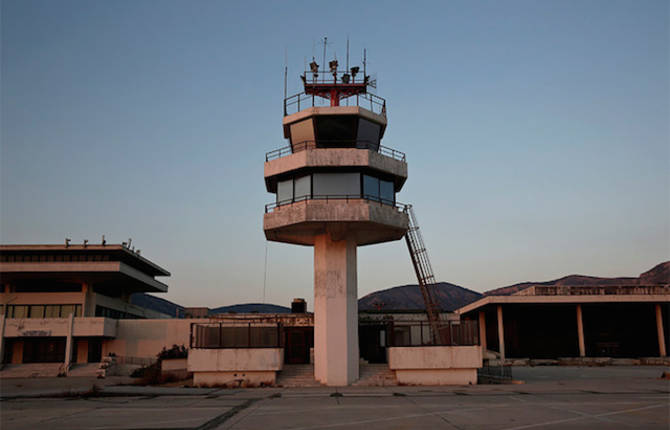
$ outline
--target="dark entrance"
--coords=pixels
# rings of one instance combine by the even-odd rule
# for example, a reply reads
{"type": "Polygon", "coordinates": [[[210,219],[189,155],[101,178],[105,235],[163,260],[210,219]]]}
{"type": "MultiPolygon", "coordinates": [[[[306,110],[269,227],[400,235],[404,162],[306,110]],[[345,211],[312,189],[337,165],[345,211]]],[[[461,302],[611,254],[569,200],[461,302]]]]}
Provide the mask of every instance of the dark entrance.
{"type": "Polygon", "coordinates": [[[66,338],[24,338],[23,363],[36,363],[59,362],[64,362],[65,358],[66,338]]]}
{"type": "Polygon", "coordinates": [[[1,362],[4,364],[9,364],[12,362],[12,358],[14,346],[14,342],[15,340],[11,338],[7,338],[9,339],[5,339],[4,350],[4,357],[2,357],[3,361],[1,362]]]}
{"type": "Polygon", "coordinates": [[[387,363],[386,348],[386,342],[388,338],[388,328],[387,324],[369,324],[359,324],[359,349],[361,358],[362,358],[370,363],[387,363]]]}
{"type": "Polygon", "coordinates": [[[101,339],[89,338],[88,341],[88,363],[97,363],[101,362],[102,356],[102,343],[101,339]]]}
{"type": "Polygon", "coordinates": [[[308,364],[310,361],[310,349],[313,345],[313,339],[314,335],[313,331],[313,327],[285,327],[284,331],[285,335],[285,364],[308,364]]]}

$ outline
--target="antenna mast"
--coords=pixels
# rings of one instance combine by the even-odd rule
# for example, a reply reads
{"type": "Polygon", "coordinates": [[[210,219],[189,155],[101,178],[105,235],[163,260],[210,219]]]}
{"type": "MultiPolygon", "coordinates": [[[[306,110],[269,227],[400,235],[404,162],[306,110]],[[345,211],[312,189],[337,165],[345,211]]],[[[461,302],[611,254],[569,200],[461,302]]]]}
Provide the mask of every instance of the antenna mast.
{"type": "Polygon", "coordinates": [[[324,68],[325,68],[326,61],[325,63],[326,53],[327,37],[324,37],[323,44],[324,44],[323,49],[323,59],[322,64],[324,68]]]}

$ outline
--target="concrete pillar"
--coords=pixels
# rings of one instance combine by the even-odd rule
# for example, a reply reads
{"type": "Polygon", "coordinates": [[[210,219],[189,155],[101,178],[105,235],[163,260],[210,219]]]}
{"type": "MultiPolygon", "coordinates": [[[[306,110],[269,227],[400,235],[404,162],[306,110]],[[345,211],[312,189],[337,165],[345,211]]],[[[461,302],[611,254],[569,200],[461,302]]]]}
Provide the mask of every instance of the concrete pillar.
{"type": "Polygon", "coordinates": [[[1,369],[3,363],[4,357],[4,339],[5,319],[5,315],[3,314],[1,315],[0,316],[0,367],[1,369]]]}
{"type": "Polygon", "coordinates": [[[64,372],[66,375],[69,371],[70,366],[72,362],[73,342],[74,315],[74,312],[68,316],[68,327],[66,344],[65,355],[64,368],[64,372]]]}
{"type": "Polygon", "coordinates": [[[578,335],[579,353],[580,357],[586,357],[585,350],[585,346],[583,326],[582,311],[581,304],[577,304],[576,308],[577,326],[578,335]]]}
{"type": "Polygon", "coordinates": [[[95,303],[93,290],[90,284],[83,282],[82,285],[83,300],[82,309],[82,317],[91,317],[95,316],[95,303]]]}
{"type": "Polygon", "coordinates": [[[500,356],[501,362],[504,362],[505,358],[504,330],[503,321],[503,314],[501,305],[497,305],[497,320],[498,332],[499,346],[500,356]]]}
{"type": "Polygon", "coordinates": [[[482,356],[484,356],[487,350],[486,330],[486,326],[485,311],[479,311],[478,316],[479,322],[478,320],[480,344],[482,351],[482,356]]]}
{"type": "Polygon", "coordinates": [[[661,304],[655,304],[656,322],[657,328],[657,332],[659,348],[659,353],[661,357],[665,357],[667,355],[666,350],[665,340],[664,333],[664,329],[662,313],[661,304]]]}
{"type": "Polygon", "coordinates": [[[315,237],[314,248],[315,293],[314,312],[315,323],[314,332],[315,379],[328,386],[342,386],[350,384],[358,379],[359,371],[357,284],[357,257],[356,242],[351,238],[344,237],[343,240],[333,240],[330,234],[326,233],[315,237]]]}

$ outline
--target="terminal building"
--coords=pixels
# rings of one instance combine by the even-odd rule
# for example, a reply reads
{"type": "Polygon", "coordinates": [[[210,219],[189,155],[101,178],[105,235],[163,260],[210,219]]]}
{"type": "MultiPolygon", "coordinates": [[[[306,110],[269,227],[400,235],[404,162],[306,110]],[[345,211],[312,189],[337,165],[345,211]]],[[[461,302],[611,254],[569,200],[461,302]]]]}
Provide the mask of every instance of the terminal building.
{"type": "Polygon", "coordinates": [[[168,277],[170,273],[124,245],[100,244],[68,244],[62,245],[0,245],[0,304],[1,326],[0,355],[4,363],[37,363],[41,362],[72,363],[96,363],[101,361],[104,341],[115,336],[117,319],[162,319],[170,316],[130,304],[130,295],[139,292],[166,292],[168,287],[155,277],[168,277]]]}

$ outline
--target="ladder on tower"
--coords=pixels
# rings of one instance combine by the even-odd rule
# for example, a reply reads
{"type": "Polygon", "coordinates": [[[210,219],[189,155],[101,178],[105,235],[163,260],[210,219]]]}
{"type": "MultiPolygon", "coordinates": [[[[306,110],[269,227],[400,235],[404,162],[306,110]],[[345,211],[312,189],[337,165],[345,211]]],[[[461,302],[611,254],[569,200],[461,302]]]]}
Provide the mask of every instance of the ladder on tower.
{"type": "Polygon", "coordinates": [[[426,249],[412,205],[407,205],[406,210],[409,220],[409,227],[405,237],[412,262],[424,301],[434,344],[440,344],[440,309],[433,295],[432,291],[436,282],[426,249]]]}

